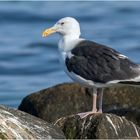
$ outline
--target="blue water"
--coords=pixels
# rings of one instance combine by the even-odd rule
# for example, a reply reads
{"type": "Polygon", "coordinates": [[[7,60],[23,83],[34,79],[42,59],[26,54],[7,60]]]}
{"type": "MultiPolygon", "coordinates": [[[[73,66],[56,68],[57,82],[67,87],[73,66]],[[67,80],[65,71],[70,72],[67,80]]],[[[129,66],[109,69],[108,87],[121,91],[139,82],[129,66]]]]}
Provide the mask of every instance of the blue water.
{"type": "Polygon", "coordinates": [[[17,107],[25,96],[31,93],[54,85],[60,83],[64,82],[71,81],[69,77],[64,73],[59,63],[58,58],[57,43],[59,39],[59,35],[54,35],[44,39],[41,36],[41,32],[46,28],[51,26],[60,18],[67,16],[71,16],[77,18],[81,24],[82,37],[93,40],[100,43],[105,44],[121,52],[137,63],[140,63],[140,2],[0,2],[0,104],[8,105],[12,107],[17,107]]]}

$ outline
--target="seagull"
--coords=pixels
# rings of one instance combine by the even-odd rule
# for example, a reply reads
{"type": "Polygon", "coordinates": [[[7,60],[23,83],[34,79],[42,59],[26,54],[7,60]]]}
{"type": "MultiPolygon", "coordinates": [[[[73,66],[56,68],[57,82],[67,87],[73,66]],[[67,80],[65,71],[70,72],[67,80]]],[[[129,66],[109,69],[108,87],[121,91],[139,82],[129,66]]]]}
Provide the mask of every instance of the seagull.
{"type": "Polygon", "coordinates": [[[47,29],[43,31],[42,36],[46,37],[54,33],[58,33],[61,35],[61,39],[59,41],[58,45],[58,49],[60,53],[60,61],[62,64],[65,71],[72,80],[79,83],[84,86],[91,87],[93,88],[93,103],[92,110],[87,112],[77,114],[82,118],[83,118],[90,114],[97,113],[102,113],[102,106],[103,94],[104,88],[114,86],[120,85],[125,85],[136,86],[140,85],[140,65],[133,62],[126,56],[115,50],[107,46],[82,38],[80,38],[80,34],[81,35],[79,22],[74,18],[70,17],[64,17],[58,21],[52,27],[47,29]],[[98,98],[98,103],[97,101],[98,98]]]}

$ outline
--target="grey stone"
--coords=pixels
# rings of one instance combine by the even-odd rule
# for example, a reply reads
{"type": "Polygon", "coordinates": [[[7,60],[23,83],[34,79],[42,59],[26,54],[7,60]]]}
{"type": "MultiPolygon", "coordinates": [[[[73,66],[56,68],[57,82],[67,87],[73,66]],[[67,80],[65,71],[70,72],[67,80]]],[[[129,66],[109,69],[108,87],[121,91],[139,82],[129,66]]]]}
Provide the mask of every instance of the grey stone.
{"type": "Polygon", "coordinates": [[[55,125],[61,128],[61,129],[64,133],[67,139],[139,139],[140,137],[140,127],[139,127],[132,122],[127,120],[123,117],[120,117],[112,114],[93,114],[95,115],[90,115],[85,118],[82,119],[77,115],[70,116],[61,118],[55,122],[55,125]]]}
{"type": "Polygon", "coordinates": [[[38,118],[31,115],[18,110],[9,108],[4,106],[0,106],[0,139],[59,139],[57,138],[61,139],[65,138],[62,131],[58,128],[53,125],[46,122],[38,118]]]}

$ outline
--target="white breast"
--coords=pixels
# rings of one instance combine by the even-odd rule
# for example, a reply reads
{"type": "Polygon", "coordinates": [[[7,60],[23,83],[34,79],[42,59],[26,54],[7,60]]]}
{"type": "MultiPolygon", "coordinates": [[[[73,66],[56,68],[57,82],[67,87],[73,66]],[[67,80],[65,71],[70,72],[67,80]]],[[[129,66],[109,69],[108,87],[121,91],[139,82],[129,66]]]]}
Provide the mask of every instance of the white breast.
{"type": "Polygon", "coordinates": [[[68,37],[66,37],[62,38],[59,42],[59,47],[58,45],[60,56],[60,61],[65,71],[67,72],[67,67],[66,69],[65,61],[66,57],[71,58],[73,55],[71,52],[72,49],[79,43],[83,40],[85,39],[78,38],[74,39],[71,37],[72,38],[68,37]]]}

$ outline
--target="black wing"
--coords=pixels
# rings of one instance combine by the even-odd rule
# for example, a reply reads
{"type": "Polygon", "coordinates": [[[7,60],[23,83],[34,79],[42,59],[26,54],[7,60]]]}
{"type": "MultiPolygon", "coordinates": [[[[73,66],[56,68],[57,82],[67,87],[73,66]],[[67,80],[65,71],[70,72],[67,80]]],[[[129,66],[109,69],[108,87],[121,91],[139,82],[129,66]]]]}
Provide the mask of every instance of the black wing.
{"type": "Polygon", "coordinates": [[[91,80],[98,83],[104,83],[115,80],[121,80],[130,79],[135,77],[138,76],[138,72],[137,72],[133,70],[139,66],[128,59],[128,58],[122,55],[118,52],[113,49],[97,43],[90,41],[83,41],[81,42],[70,52],[74,55],[70,58],[66,57],[66,64],[67,68],[70,72],[74,72],[75,74],[79,75],[84,78],[88,80],[91,80]]]}

